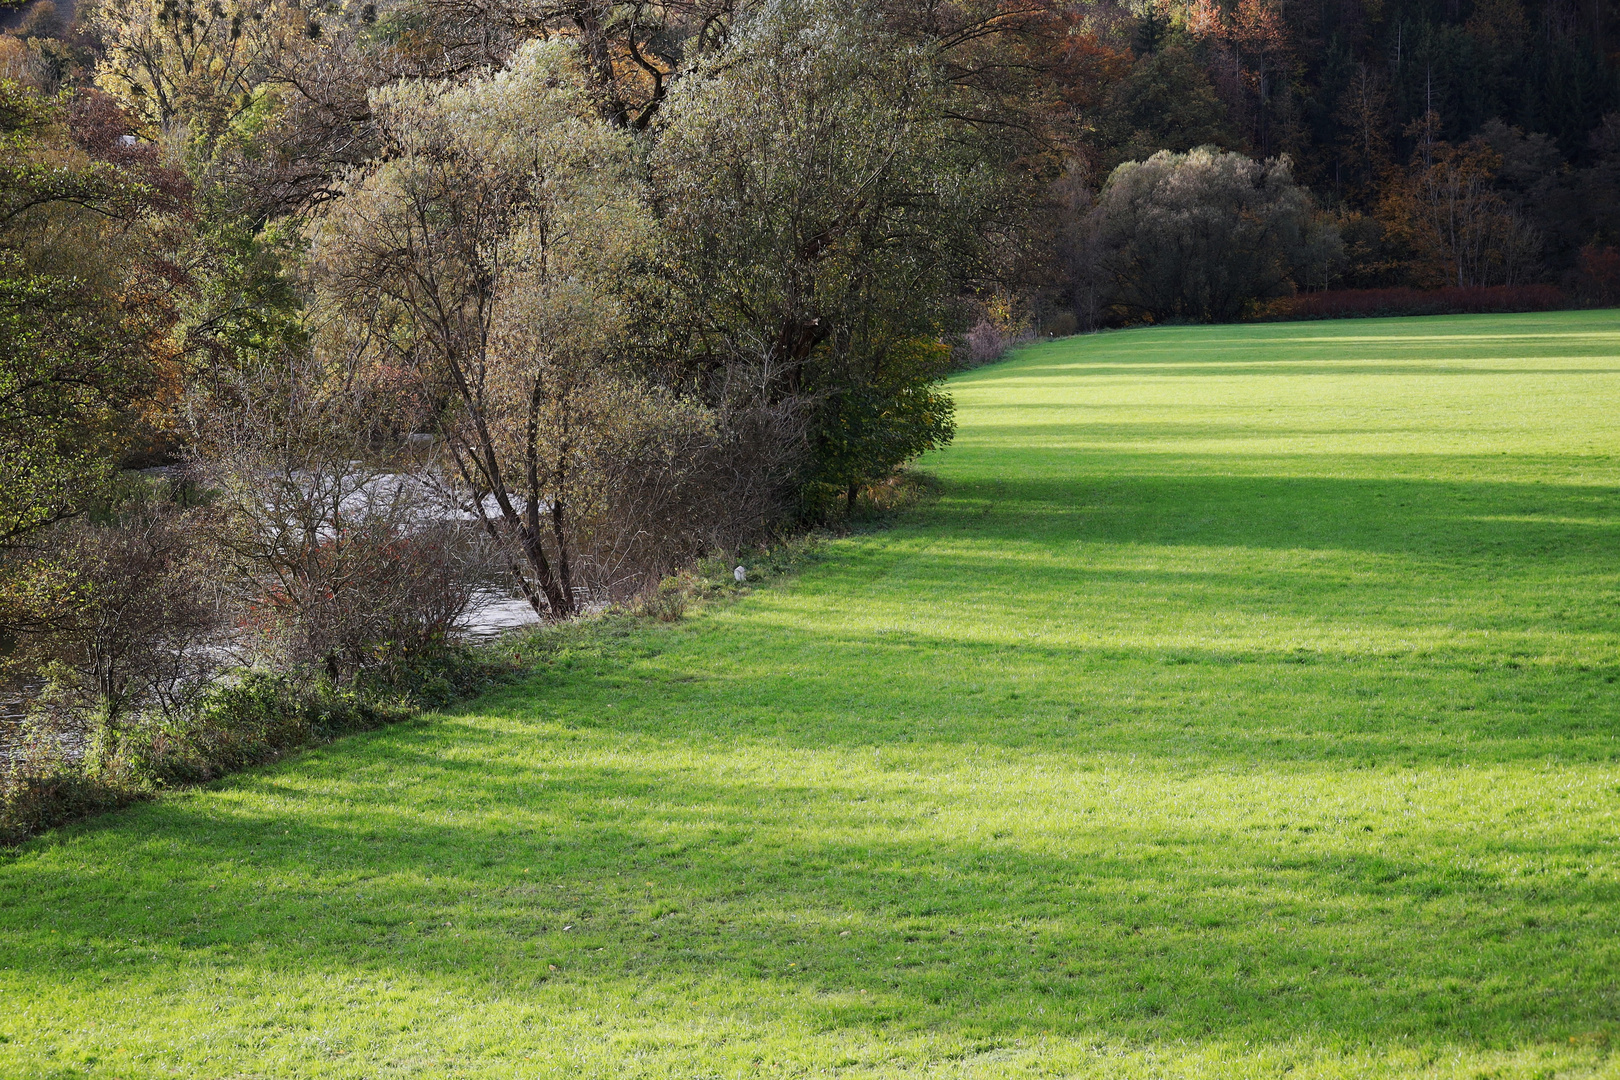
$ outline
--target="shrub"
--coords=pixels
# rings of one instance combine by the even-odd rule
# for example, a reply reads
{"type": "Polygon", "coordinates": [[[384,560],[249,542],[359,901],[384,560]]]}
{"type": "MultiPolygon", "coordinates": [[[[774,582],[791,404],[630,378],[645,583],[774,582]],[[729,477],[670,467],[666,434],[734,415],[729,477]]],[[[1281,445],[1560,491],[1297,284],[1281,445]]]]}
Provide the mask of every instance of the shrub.
{"type": "Polygon", "coordinates": [[[251,669],[216,679],[181,712],[144,711],[126,716],[112,751],[90,769],[85,759],[86,740],[82,713],[60,707],[48,693],[37,701],[0,771],[0,843],[14,842],[39,831],[147,798],[165,786],[200,782],[271,760],[310,745],[407,720],[422,706],[438,706],[485,689],[508,676],[511,667],[467,647],[452,649],[392,670],[367,672],[348,685],[337,685],[320,672],[251,669]]]}
{"type": "Polygon", "coordinates": [[[139,788],[113,783],[106,776],[92,777],[68,763],[57,760],[48,767],[20,767],[15,761],[0,786],[0,843],[14,843],[38,832],[83,818],[110,811],[142,797],[143,793],[139,788]]]}
{"type": "Polygon", "coordinates": [[[1575,277],[1577,290],[1585,302],[1598,306],[1610,306],[1620,302],[1620,250],[1611,245],[1587,244],[1580,250],[1575,277]]]}
{"type": "Polygon", "coordinates": [[[388,698],[359,689],[338,687],[323,679],[301,687],[287,675],[253,669],[232,680],[215,686],[192,715],[179,722],[152,724],[144,741],[145,759],[132,763],[132,770],[163,782],[195,782],[260,763],[301,747],[356,732],[371,730],[409,718],[416,711],[407,700],[388,698]]]}
{"type": "Polygon", "coordinates": [[[257,593],[243,598],[246,624],[257,632],[268,653],[293,664],[320,664],[332,680],[347,682],[370,670],[397,670],[444,650],[456,623],[470,602],[474,585],[458,560],[458,529],[450,525],[412,526],[372,517],[281,553],[289,558],[280,567],[266,559],[265,568],[287,569],[285,575],[259,577],[257,593]]]}
{"type": "Polygon", "coordinates": [[[323,678],[301,683],[288,675],[256,668],[212,685],[184,716],[145,713],[127,723],[114,752],[92,770],[78,753],[83,738],[69,716],[47,707],[35,709],[24,725],[24,734],[0,779],[0,842],[14,842],[41,830],[147,798],[165,785],[201,782],[273,759],[303,747],[412,718],[419,702],[441,704],[453,695],[488,686],[499,669],[464,652],[453,667],[447,662],[418,670],[414,692],[371,686],[340,687],[323,678]]]}
{"type": "Polygon", "coordinates": [[[1324,319],[1362,316],[1371,317],[1557,310],[1568,306],[1566,297],[1557,287],[1547,285],[1502,286],[1424,290],[1405,288],[1339,290],[1300,294],[1276,300],[1260,309],[1256,317],[1265,321],[1324,319]]]}
{"type": "Polygon", "coordinates": [[[975,365],[990,363],[1003,355],[1008,345],[1006,338],[999,327],[986,317],[977,322],[964,336],[964,341],[970,362],[975,365]]]}
{"type": "Polygon", "coordinates": [[[678,621],[685,615],[694,583],[694,577],[688,573],[663,579],[643,596],[640,606],[640,614],[666,622],[678,621]]]}
{"type": "Polygon", "coordinates": [[[13,667],[42,675],[46,684],[33,706],[44,728],[83,739],[83,765],[93,773],[116,758],[127,728],[143,713],[171,717],[183,714],[204,691],[218,666],[219,613],[208,588],[194,515],[140,484],[119,505],[51,529],[24,574],[49,586],[36,598],[37,615],[22,627],[21,649],[9,659],[13,667]]]}
{"type": "Polygon", "coordinates": [[[374,668],[396,669],[444,651],[453,628],[487,573],[470,526],[455,522],[408,446],[382,454],[374,445],[386,441],[365,423],[380,406],[376,399],[317,394],[300,388],[318,374],[303,360],[236,384],[199,409],[204,419],[192,450],[191,474],[213,492],[211,537],[220,551],[225,589],[248,636],[242,642],[258,661],[287,666],[317,665],[334,681],[345,683],[374,668]]]}

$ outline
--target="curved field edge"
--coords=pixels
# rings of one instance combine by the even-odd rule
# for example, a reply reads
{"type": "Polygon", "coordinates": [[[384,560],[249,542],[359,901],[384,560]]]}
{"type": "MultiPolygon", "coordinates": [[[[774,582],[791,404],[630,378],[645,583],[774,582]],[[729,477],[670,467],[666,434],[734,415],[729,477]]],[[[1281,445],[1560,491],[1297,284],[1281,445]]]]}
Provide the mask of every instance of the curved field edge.
{"type": "Polygon", "coordinates": [[[892,529],[835,542],[793,579],[671,625],[611,621],[561,647],[533,678],[429,723],[385,730],[36,840],[0,865],[0,1076],[1109,1076],[1612,1076],[1620,1015],[1620,743],[1616,743],[1620,572],[1620,315],[1600,312],[1142,330],[1042,344],[955,380],[961,434],[926,465],[940,495],[892,529]]]}

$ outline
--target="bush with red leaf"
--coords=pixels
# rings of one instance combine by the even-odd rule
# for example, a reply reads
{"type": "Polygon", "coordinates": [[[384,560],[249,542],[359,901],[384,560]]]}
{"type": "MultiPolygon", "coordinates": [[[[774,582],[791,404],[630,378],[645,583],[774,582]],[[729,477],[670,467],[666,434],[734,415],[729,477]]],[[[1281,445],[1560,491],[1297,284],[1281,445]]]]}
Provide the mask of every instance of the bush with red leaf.
{"type": "Polygon", "coordinates": [[[1620,250],[1612,245],[1587,244],[1580,251],[1577,263],[1575,280],[1577,292],[1584,301],[1595,306],[1606,307],[1620,305],[1620,250]]]}
{"type": "Polygon", "coordinates": [[[1298,294],[1272,301],[1258,309],[1255,318],[1261,321],[1280,321],[1322,319],[1560,310],[1571,306],[1563,291],[1555,286],[1537,284],[1432,289],[1396,288],[1336,290],[1298,294]]]}

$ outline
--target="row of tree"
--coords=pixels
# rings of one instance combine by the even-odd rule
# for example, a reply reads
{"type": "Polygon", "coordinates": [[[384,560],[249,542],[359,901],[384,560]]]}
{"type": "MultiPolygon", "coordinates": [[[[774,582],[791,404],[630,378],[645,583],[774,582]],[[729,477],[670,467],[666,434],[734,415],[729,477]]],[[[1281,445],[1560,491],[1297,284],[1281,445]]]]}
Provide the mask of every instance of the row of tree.
{"type": "MultiPolygon", "coordinates": [[[[79,768],[106,773],[197,745],[253,669],[305,686],[354,687],[412,675],[444,653],[457,620],[480,590],[510,589],[550,620],[632,596],[708,551],[734,551],[855,504],[862,488],[952,435],[952,406],[939,385],[980,298],[1020,272],[1061,116],[1040,91],[1036,57],[1062,27],[1051,9],[835,2],[498,5],[452,0],[312,6],[281,0],[97,0],[64,17],[40,3],[0,45],[0,590],[0,628],[11,667],[49,681],[35,696],[34,748],[80,745],[79,768]]],[[[35,780],[64,761],[29,751],[35,780]]]]}
{"type": "Polygon", "coordinates": [[[961,298],[992,273],[997,227],[1014,223],[1019,142],[990,137],[995,112],[1018,106],[991,75],[1016,32],[993,7],[940,26],[861,6],[786,5],[758,11],[684,7],[603,12],[602,26],[577,11],[423,3],[314,10],[284,3],[198,6],[143,0],[107,0],[61,28],[38,5],[10,46],[0,117],[8,147],[3,214],[8,362],[30,400],[10,422],[8,537],[77,512],[117,461],[204,447],[208,431],[250,414],[249,391],[300,371],[299,394],[360,396],[376,447],[417,435],[433,445],[462,505],[517,555],[522,586],[548,616],[574,613],[588,589],[657,572],[704,546],[735,543],[789,516],[813,515],[950,434],[950,403],[937,392],[961,298]]]}

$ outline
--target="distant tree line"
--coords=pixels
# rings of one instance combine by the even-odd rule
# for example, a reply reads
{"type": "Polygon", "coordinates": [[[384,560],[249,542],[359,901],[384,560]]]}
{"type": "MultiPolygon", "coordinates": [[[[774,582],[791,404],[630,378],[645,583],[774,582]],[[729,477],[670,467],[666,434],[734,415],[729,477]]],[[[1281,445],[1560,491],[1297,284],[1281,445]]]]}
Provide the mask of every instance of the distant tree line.
{"type": "MultiPolygon", "coordinates": [[[[1248,301],[1325,289],[1436,290],[1553,285],[1575,302],[1613,303],[1620,299],[1620,86],[1620,20],[1610,0],[1416,0],[1306,4],[1264,0],[1152,2],[1131,10],[1091,6],[1070,48],[1090,80],[1074,98],[1090,119],[1058,198],[1065,209],[1066,270],[1059,301],[1090,324],[1141,317],[1231,318],[1230,307],[1141,306],[1139,282],[1120,282],[1110,244],[1095,234],[1118,235],[1117,208],[1140,219],[1148,178],[1137,165],[1164,151],[1183,153],[1204,147],[1287,164],[1292,181],[1310,193],[1311,254],[1277,257],[1295,260],[1280,283],[1274,266],[1254,278],[1248,301]]],[[[1187,193],[1167,194],[1179,169],[1192,187],[1210,184],[1213,157],[1161,160],[1148,168],[1164,198],[1185,202],[1187,193]]],[[[1166,223],[1158,221],[1138,243],[1164,244],[1166,223]]]]}

